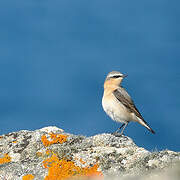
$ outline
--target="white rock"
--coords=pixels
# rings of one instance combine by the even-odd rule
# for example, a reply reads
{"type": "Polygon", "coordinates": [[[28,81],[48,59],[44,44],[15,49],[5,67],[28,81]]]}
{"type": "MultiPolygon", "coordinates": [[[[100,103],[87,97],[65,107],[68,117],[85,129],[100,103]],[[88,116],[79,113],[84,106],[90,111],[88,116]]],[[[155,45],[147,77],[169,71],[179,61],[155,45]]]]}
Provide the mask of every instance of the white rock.
{"type": "Polygon", "coordinates": [[[49,132],[54,132],[54,133],[58,131],[64,132],[64,130],[59,128],[55,126],[50,126],[46,127],[39,129],[39,131],[44,132],[51,133],[49,132]]]}
{"type": "Polygon", "coordinates": [[[148,163],[149,166],[151,166],[155,165],[157,168],[159,164],[159,161],[157,160],[149,160],[148,163]]]}
{"type": "Polygon", "coordinates": [[[11,162],[18,162],[20,159],[21,155],[18,153],[16,153],[10,152],[9,155],[11,158],[11,162]]]}

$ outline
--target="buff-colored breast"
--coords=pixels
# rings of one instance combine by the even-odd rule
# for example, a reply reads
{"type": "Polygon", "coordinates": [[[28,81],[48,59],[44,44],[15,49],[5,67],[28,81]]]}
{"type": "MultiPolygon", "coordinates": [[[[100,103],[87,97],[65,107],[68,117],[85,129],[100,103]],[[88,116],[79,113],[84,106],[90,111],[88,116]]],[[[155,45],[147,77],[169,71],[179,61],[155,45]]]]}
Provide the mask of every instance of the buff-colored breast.
{"type": "Polygon", "coordinates": [[[112,88],[111,90],[109,89],[105,89],[104,94],[102,100],[102,105],[104,110],[107,114],[109,116],[114,120],[120,122],[124,122],[133,121],[132,113],[130,113],[124,105],[117,99],[116,98],[113,94],[112,92],[112,88]]]}

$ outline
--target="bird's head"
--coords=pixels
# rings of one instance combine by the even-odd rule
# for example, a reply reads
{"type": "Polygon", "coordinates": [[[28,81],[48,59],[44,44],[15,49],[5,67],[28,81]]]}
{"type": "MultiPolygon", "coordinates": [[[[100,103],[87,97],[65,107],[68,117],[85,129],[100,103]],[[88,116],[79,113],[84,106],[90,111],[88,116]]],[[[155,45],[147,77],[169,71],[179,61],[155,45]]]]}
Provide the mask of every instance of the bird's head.
{"type": "Polygon", "coordinates": [[[113,72],[108,73],[107,78],[106,76],[105,83],[106,83],[110,85],[119,86],[123,79],[124,78],[128,76],[124,74],[120,73],[122,72],[115,71],[111,71],[113,72]]]}

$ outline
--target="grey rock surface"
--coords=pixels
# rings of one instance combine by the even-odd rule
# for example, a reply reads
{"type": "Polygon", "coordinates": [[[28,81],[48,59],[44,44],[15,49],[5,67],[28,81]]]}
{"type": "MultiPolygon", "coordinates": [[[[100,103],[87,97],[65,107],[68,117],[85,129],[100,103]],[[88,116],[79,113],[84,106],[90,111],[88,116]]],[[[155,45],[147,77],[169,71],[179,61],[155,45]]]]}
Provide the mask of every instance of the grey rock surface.
{"type": "Polygon", "coordinates": [[[99,166],[98,171],[102,172],[105,179],[135,179],[169,179],[180,180],[180,152],[174,152],[169,150],[150,152],[143,148],[136,145],[132,140],[132,139],[126,136],[122,136],[118,137],[111,134],[101,134],[90,137],[86,137],[77,135],[69,134],[56,127],[47,127],[33,131],[24,130],[7,134],[0,137],[0,179],[5,180],[17,180],[21,179],[28,174],[32,174],[35,180],[40,180],[45,178],[48,173],[48,169],[43,167],[43,161],[51,156],[52,154],[47,155],[47,150],[50,152],[56,153],[59,159],[67,159],[75,163],[79,167],[85,167],[92,166],[97,163],[99,166]],[[46,147],[42,142],[42,136],[45,135],[51,141],[50,133],[68,135],[67,140],[61,144],[59,143],[54,143],[46,147]],[[7,154],[11,161],[7,163],[4,157],[7,154]]]}

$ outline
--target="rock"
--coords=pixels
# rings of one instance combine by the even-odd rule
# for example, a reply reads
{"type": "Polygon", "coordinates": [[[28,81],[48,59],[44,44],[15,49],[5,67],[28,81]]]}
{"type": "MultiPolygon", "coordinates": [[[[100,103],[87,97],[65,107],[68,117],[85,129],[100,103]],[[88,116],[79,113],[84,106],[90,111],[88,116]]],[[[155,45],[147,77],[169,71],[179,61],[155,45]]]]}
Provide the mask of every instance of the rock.
{"type": "Polygon", "coordinates": [[[176,179],[180,179],[180,152],[175,152],[167,150],[154,152],[150,152],[143,148],[136,145],[131,138],[124,136],[117,137],[111,134],[101,134],[90,137],[86,137],[67,133],[56,127],[46,127],[38,130],[32,131],[23,130],[18,132],[15,132],[0,136],[0,179],[4,180],[35,179],[33,180],[49,179],[53,180],[55,179],[60,180],[64,178],[80,178],[80,174],[83,177],[97,177],[101,179],[103,178],[109,180],[115,180],[120,178],[125,180],[128,179],[160,179],[164,178],[165,180],[176,179]]]}

